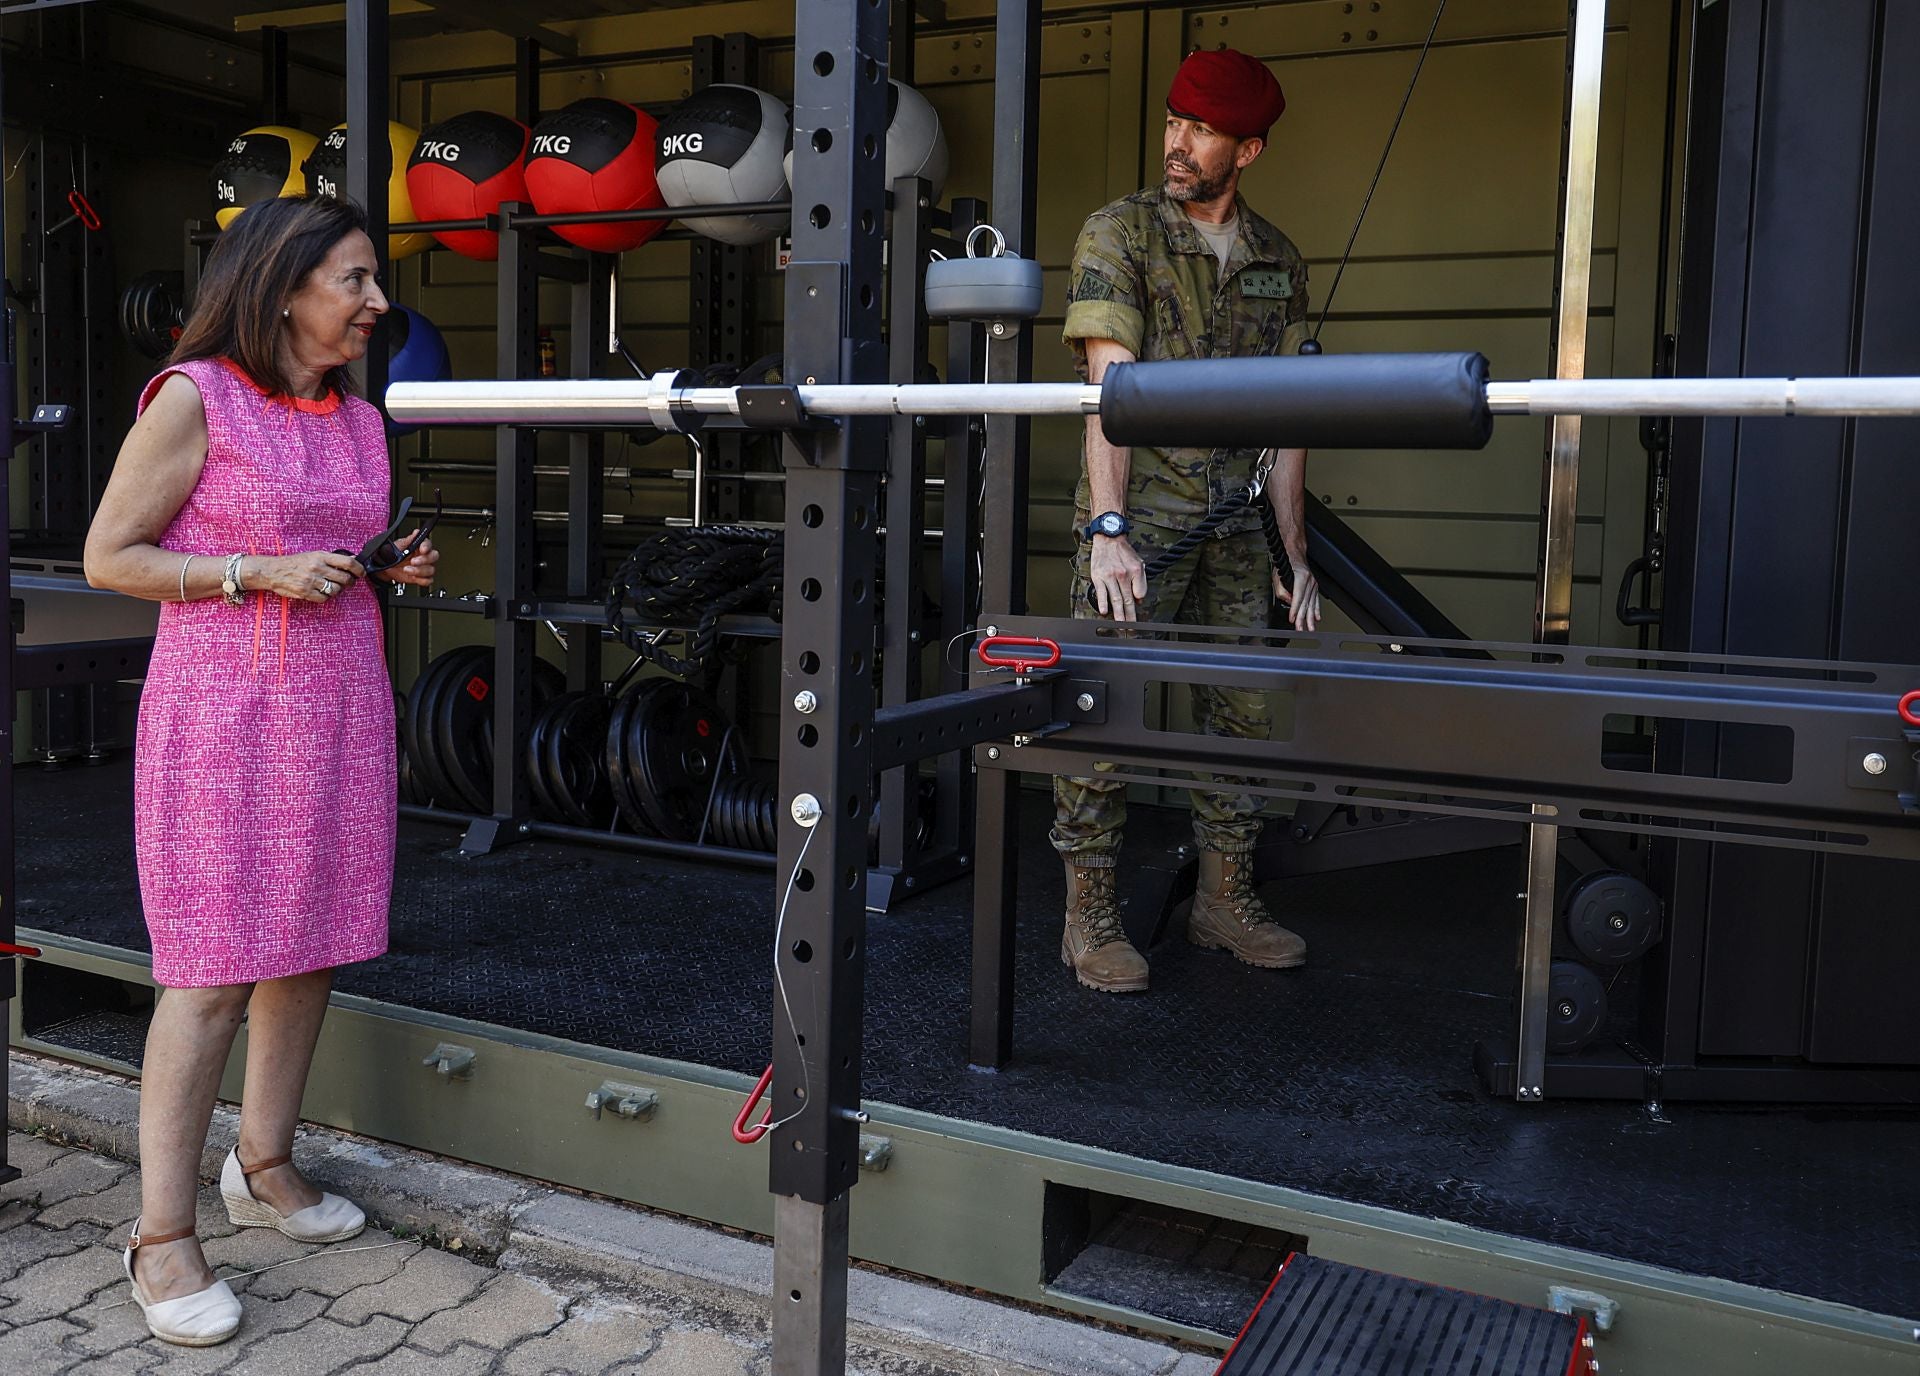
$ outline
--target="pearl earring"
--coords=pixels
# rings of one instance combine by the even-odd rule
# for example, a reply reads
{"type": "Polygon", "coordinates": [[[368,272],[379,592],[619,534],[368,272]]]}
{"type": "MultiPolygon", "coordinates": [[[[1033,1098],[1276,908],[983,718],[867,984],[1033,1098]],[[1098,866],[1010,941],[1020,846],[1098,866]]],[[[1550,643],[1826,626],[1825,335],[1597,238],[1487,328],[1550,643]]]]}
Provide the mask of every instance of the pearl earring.
{"type": "Polygon", "coordinates": [[[290,318],[290,308],[283,308],[283,313],[282,311],[283,318],[290,318]]]}

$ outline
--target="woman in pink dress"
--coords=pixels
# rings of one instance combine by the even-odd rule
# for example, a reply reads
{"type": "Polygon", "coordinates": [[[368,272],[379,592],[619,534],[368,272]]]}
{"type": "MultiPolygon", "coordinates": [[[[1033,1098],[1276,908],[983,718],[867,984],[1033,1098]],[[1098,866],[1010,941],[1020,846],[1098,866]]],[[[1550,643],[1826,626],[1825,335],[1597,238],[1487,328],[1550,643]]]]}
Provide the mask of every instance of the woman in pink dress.
{"type": "Polygon", "coordinates": [[[240,1139],[220,1184],[232,1221],[319,1243],[350,1237],[365,1225],[360,1209],[311,1185],[290,1161],[294,1130],[335,967],[385,952],[395,830],[394,730],[378,603],[367,578],[427,585],[438,557],[427,541],[365,550],[388,524],[390,464],[379,410],[349,393],[347,365],[362,356],[387,301],[376,279],[376,256],[358,208],[335,200],[294,198],[253,205],[216,245],[169,367],[148,385],[87,539],[85,566],[90,584],[164,603],[140,706],[135,765],[135,843],[159,997],[147,1041],[141,1089],[142,1213],[124,1258],[134,1295],[156,1337],[197,1346],[222,1341],[238,1327],[241,1306],[224,1281],[214,1281],[194,1231],[198,1168],[221,1075],[243,1013],[249,1025],[240,1139]]]}

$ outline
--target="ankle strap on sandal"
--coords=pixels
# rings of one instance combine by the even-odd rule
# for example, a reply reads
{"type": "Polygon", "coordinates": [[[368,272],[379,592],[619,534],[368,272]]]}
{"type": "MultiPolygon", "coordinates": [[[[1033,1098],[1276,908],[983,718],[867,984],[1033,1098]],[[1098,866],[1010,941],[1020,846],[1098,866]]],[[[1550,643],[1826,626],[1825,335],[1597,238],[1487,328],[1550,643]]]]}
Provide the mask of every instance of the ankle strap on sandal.
{"type": "MultiPolygon", "coordinates": [[[[271,1158],[253,1165],[240,1164],[243,1177],[248,1176],[290,1163],[293,1159],[291,1153],[271,1158]]],[[[239,1160],[236,1149],[235,1157],[237,1163],[239,1160]]]]}
{"type": "Polygon", "coordinates": [[[127,1250],[136,1251],[144,1245],[158,1245],[195,1236],[198,1229],[192,1227],[165,1233],[155,1234],[139,1232],[136,1224],[136,1230],[131,1234],[127,1250]]]}

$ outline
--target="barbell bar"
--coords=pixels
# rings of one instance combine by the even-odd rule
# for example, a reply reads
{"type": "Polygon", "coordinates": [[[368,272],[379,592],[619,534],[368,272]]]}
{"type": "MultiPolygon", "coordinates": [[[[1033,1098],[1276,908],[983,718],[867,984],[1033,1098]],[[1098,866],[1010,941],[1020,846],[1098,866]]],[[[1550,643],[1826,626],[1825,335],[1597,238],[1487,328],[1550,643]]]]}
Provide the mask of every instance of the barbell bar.
{"type": "MultiPolygon", "coordinates": [[[[1476,353],[1258,357],[1123,364],[1109,368],[1102,383],[796,384],[790,392],[808,417],[1100,414],[1108,440],[1118,445],[1291,446],[1314,448],[1480,448],[1490,437],[1496,415],[1769,417],[1920,416],[1920,377],[1713,378],[1488,381],[1488,360],[1476,353]]],[[[394,383],[387,391],[387,410],[396,421],[418,425],[642,425],[690,433],[712,415],[737,416],[784,388],[703,386],[696,372],[663,369],[648,379],[516,380],[394,383]]]]}

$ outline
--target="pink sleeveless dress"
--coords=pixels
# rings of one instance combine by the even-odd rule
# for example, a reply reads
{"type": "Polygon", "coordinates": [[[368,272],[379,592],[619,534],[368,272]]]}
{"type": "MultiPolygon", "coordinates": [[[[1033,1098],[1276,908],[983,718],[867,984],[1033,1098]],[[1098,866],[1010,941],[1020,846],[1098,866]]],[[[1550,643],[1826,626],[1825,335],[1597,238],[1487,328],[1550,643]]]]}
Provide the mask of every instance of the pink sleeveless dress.
{"type": "MultiPolygon", "coordinates": [[[[139,710],[135,764],[135,847],[156,983],[171,987],[202,987],[272,979],[371,958],[386,951],[396,812],[393,703],[375,590],[362,581],[321,605],[253,591],[238,610],[219,598],[164,603],[139,710]]],[[[209,430],[208,456],[198,484],[159,543],[168,550],[220,560],[234,551],[263,555],[358,548],[389,521],[390,466],[381,415],[361,399],[333,397],[323,402],[267,396],[235,365],[200,359],[166,370],[149,384],[139,403],[143,410],[170,373],[186,374],[200,391],[209,430]]]]}

